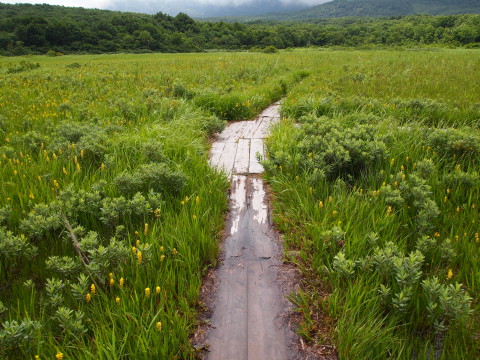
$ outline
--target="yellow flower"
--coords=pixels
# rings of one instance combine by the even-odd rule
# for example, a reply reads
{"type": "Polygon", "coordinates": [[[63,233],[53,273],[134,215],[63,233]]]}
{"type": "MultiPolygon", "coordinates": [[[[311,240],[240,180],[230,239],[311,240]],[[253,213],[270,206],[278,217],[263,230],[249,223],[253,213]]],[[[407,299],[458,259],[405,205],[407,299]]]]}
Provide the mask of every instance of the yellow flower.
{"type": "Polygon", "coordinates": [[[324,205],[323,201],[319,201],[319,207],[322,208],[324,207],[324,205]]]}
{"type": "Polygon", "coordinates": [[[447,203],[448,199],[448,198],[446,195],[443,200],[444,203],[447,203]]]}
{"type": "Polygon", "coordinates": [[[91,298],[91,297],[90,293],[87,293],[85,297],[85,299],[87,303],[90,302],[91,298]]]}
{"type": "Polygon", "coordinates": [[[139,251],[137,253],[137,258],[138,264],[141,264],[142,262],[142,253],[143,252],[139,251]]]}
{"type": "Polygon", "coordinates": [[[62,171],[64,175],[67,175],[68,173],[65,167],[63,167],[62,171]]]}
{"type": "Polygon", "coordinates": [[[134,245],[132,248],[132,253],[134,253],[134,255],[137,251],[137,249],[134,245]]]}
{"type": "Polygon", "coordinates": [[[34,359],[36,360],[40,360],[40,356],[39,355],[35,355],[34,359]]]}
{"type": "Polygon", "coordinates": [[[120,304],[121,300],[120,297],[117,296],[115,300],[117,304],[120,304]]]}
{"type": "Polygon", "coordinates": [[[162,329],[162,324],[161,322],[157,322],[156,327],[157,331],[159,331],[159,333],[162,329]]]}
{"type": "Polygon", "coordinates": [[[192,217],[195,221],[197,218],[197,216],[196,215],[192,215],[192,217]]]}
{"type": "Polygon", "coordinates": [[[449,269],[448,272],[447,279],[451,279],[453,277],[453,273],[452,269],[449,269]]]}
{"type": "Polygon", "coordinates": [[[175,248],[173,248],[173,255],[177,255],[177,249],[175,248]]]}
{"type": "Polygon", "coordinates": [[[186,204],[189,200],[189,198],[187,195],[185,198],[185,202],[186,204]]]}
{"type": "Polygon", "coordinates": [[[114,277],[113,273],[109,273],[109,277],[110,279],[114,277]]]}
{"type": "Polygon", "coordinates": [[[164,247],[162,246],[161,245],[159,249],[160,251],[161,252],[163,253],[164,251],[164,247]]]}
{"type": "Polygon", "coordinates": [[[141,240],[137,239],[136,242],[137,247],[139,247],[141,242],[139,241],[141,240]]]}
{"type": "Polygon", "coordinates": [[[392,167],[395,163],[395,159],[393,157],[391,160],[391,165],[392,167]]]}
{"type": "Polygon", "coordinates": [[[39,176],[37,176],[37,180],[40,182],[41,181],[41,177],[39,176]]]}
{"type": "Polygon", "coordinates": [[[57,352],[56,357],[55,355],[56,360],[62,360],[64,356],[63,355],[61,352],[57,352]]]}
{"type": "Polygon", "coordinates": [[[90,288],[90,292],[93,294],[97,293],[96,292],[96,289],[95,284],[91,284],[90,288]]]}
{"type": "Polygon", "coordinates": [[[404,165],[401,166],[401,171],[404,171],[405,169],[404,165]]]}
{"type": "Polygon", "coordinates": [[[119,281],[119,285],[122,289],[124,285],[124,279],[122,276],[119,281]]]}
{"type": "Polygon", "coordinates": [[[309,193],[312,194],[313,194],[313,187],[309,187],[309,193]]]}
{"type": "Polygon", "coordinates": [[[165,258],[165,255],[161,255],[160,257],[160,261],[163,262],[165,258]]]}
{"type": "Polygon", "coordinates": [[[336,216],[338,213],[335,209],[332,213],[333,216],[336,216]]]}
{"type": "Polygon", "coordinates": [[[145,223],[144,228],[144,235],[145,237],[148,233],[148,229],[149,227],[148,223],[145,223]]]}
{"type": "Polygon", "coordinates": [[[200,200],[199,196],[196,196],[196,200],[194,201],[196,201],[196,205],[199,205],[200,201],[200,200]]]}
{"type": "Polygon", "coordinates": [[[30,199],[34,199],[36,197],[31,193],[30,192],[29,197],[30,199]]]}
{"type": "Polygon", "coordinates": [[[113,278],[110,278],[109,285],[112,286],[114,285],[115,281],[113,278]]]}
{"type": "Polygon", "coordinates": [[[146,298],[149,298],[151,294],[151,292],[150,288],[146,287],[148,288],[145,288],[145,294],[146,298]]]}
{"type": "Polygon", "coordinates": [[[333,197],[331,196],[328,197],[328,202],[332,202],[333,201],[333,197]]]}
{"type": "Polygon", "coordinates": [[[79,163],[76,163],[76,168],[77,172],[81,172],[81,167],[79,163]]]}
{"type": "Polygon", "coordinates": [[[387,212],[387,216],[389,216],[392,212],[392,207],[390,206],[388,206],[387,212]]]}
{"type": "Polygon", "coordinates": [[[157,286],[156,289],[156,293],[159,294],[160,294],[161,290],[160,286],[157,286]]]}
{"type": "Polygon", "coordinates": [[[458,214],[459,213],[461,212],[461,208],[459,205],[456,210],[458,214]]]}
{"type": "Polygon", "coordinates": [[[103,172],[105,168],[105,164],[103,162],[100,167],[101,171],[103,172]]]}

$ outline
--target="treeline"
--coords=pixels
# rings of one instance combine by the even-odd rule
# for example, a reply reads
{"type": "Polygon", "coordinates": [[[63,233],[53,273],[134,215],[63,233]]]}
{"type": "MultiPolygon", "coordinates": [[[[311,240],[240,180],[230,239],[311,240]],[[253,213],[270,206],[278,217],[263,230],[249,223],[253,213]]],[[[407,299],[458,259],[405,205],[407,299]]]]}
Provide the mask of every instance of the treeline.
{"type": "Polygon", "coordinates": [[[418,16],[383,18],[347,18],[320,20],[316,23],[294,22],[285,23],[273,22],[261,22],[246,24],[218,22],[199,22],[182,13],[174,17],[160,13],[152,15],[45,5],[14,5],[0,4],[0,54],[5,55],[17,55],[42,53],[102,53],[125,52],[193,52],[214,49],[244,50],[254,47],[274,46],[278,48],[313,46],[381,46],[404,45],[475,46],[480,45],[480,15],[418,16]]]}

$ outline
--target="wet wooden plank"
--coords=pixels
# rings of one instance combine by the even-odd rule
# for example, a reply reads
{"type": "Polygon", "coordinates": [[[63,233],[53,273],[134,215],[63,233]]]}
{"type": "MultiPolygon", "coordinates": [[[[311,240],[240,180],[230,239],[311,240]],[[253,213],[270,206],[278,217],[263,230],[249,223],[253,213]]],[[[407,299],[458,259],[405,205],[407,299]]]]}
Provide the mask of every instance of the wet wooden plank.
{"type": "Polygon", "coordinates": [[[233,167],[233,174],[244,174],[248,173],[250,157],[250,139],[239,139],[233,167]]]}
{"type": "Polygon", "coordinates": [[[236,154],[238,145],[236,142],[226,142],[225,145],[222,155],[218,163],[218,168],[225,171],[228,175],[233,173],[233,168],[236,154]]]}
{"type": "Polygon", "coordinates": [[[218,141],[222,141],[232,139],[236,139],[240,138],[242,133],[243,133],[245,128],[248,124],[248,122],[244,121],[237,121],[239,122],[235,122],[229,123],[229,125],[219,134],[217,142],[218,141]]]}

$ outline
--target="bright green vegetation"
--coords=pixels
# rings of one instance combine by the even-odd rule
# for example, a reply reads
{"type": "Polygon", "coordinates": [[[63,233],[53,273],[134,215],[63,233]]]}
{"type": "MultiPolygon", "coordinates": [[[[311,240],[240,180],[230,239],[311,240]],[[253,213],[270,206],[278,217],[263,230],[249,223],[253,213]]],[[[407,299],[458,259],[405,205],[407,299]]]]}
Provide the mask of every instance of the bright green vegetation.
{"type": "Polygon", "coordinates": [[[243,54],[183,55],[150,55],[11,58],[5,66],[17,70],[1,75],[0,110],[0,357],[10,359],[54,358],[58,351],[67,359],[142,359],[195,358],[188,340],[195,327],[201,277],[206,268],[217,262],[218,238],[227,204],[227,184],[226,176],[208,167],[208,135],[223,128],[225,121],[253,116],[270,103],[281,98],[289,87],[307,74],[293,71],[294,56],[289,59],[247,53],[243,54]]]}
{"type": "MultiPolygon", "coordinates": [[[[480,15],[412,16],[387,18],[368,18],[354,17],[335,19],[315,17],[305,22],[296,21],[280,22],[228,23],[242,20],[237,18],[223,19],[228,22],[199,22],[182,13],[174,17],[159,13],[152,15],[45,5],[16,4],[18,5],[0,4],[0,55],[46,54],[53,56],[76,53],[90,54],[95,53],[142,52],[200,52],[212,49],[245,50],[261,50],[271,45],[280,49],[292,47],[321,46],[378,47],[403,46],[480,47],[480,15]]],[[[358,2],[342,1],[343,5],[358,2]]],[[[405,2],[395,1],[400,7],[405,2]]],[[[324,6],[340,3],[335,1],[324,6]]]]}
{"type": "Polygon", "coordinates": [[[291,297],[305,316],[300,332],[307,340],[322,343],[322,336],[331,337],[342,358],[362,359],[428,357],[435,345],[448,359],[475,358],[478,348],[473,337],[478,328],[477,314],[479,294],[478,236],[479,160],[479,64],[476,50],[412,51],[324,51],[302,50],[272,54],[228,53],[165,55],[40,56],[2,59],[0,76],[0,356],[9,359],[52,358],[61,352],[65,359],[143,359],[196,358],[188,339],[195,327],[201,275],[217,261],[219,236],[227,203],[227,178],[207,166],[208,136],[224,127],[225,120],[249,119],[269,104],[286,96],[281,110],[286,118],[274,131],[269,143],[268,178],[276,195],[275,209],[277,224],[285,232],[286,248],[301,251],[297,262],[309,280],[308,290],[291,297]],[[316,330],[326,325],[314,323],[313,314],[320,313],[339,329],[336,333],[316,330]]]}
{"type": "Polygon", "coordinates": [[[274,128],[268,143],[269,158],[265,162],[268,180],[275,194],[274,209],[276,223],[284,234],[286,250],[290,260],[297,264],[306,276],[307,288],[291,298],[304,317],[299,331],[307,339],[318,344],[333,342],[341,359],[475,359],[480,353],[478,338],[479,327],[480,269],[478,258],[480,251],[480,172],[480,101],[478,52],[363,52],[320,53],[312,62],[312,75],[292,90],[282,104],[283,121],[274,128]]]}

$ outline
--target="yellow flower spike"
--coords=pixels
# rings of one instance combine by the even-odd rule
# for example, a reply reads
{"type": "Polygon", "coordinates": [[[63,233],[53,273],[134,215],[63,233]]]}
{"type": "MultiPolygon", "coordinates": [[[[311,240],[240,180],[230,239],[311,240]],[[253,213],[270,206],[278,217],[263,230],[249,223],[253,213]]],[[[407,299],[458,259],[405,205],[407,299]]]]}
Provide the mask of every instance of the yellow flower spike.
{"type": "Polygon", "coordinates": [[[382,187],[385,187],[386,186],[386,182],[383,182],[382,185],[382,187]]]}
{"type": "Polygon", "coordinates": [[[184,205],[186,203],[183,201],[181,201],[181,205],[184,205]]]}
{"type": "Polygon", "coordinates": [[[137,249],[134,245],[132,248],[132,253],[136,254],[137,250],[137,249]]]}
{"type": "Polygon", "coordinates": [[[189,200],[189,198],[187,195],[185,198],[185,202],[186,204],[189,200]]]}
{"type": "Polygon", "coordinates": [[[161,252],[163,253],[164,251],[164,247],[162,246],[161,245],[159,249],[160,251],[161,252]]]}
{"type": "Polygon", "coordinates": [[[450,269],[448,270],[447,279],[449,280],[453,277],[453,273],[452,269],[450,269]]]}
{"type": "Polygon", "coordinates": [[[461,213],[461,208],[459,205],[456,209],[457,213],[461,213]]]}
{"type": "Polygon", "coordinates": [[[78,163],[78,159],[76,155],[74,157],[74,163],[77,164],[78,163]]]}
{"type": "Polygon", "coordinates": [[[410,161],[410,157],[408,155],[405,160],[407,161],[405,162],[409,162],[410,161]]]}
{"type": "Polygon", "coordinates": [[[65,167],[63,167],[62,171],[64,175],[67,175],[68,173],[65,167]]]}
{"type": "Polygon", "coordinates": [[[389,216],[392,212],[392,207],[390,206],[388,206],[387,212],[387,216],[389,216]]]}
{"type": "Polygon", "coordinates": [[[81,167],[79,163],[78,164],[77,162],[76,167],[77,172],[81,172],[81,167]]]}
{"type": "Polygon", "coordinates": [[[80,152],[80,155],[82,159],[84,156],[84,151],[83,148],[80,152]]]}
{"type": "Polygon", "coordinates": [[[146,287],[148,288],[145,288],[145,295],[148,300],[149,296],[150,298],[151,292],[150,288],[146,287]]]}
{"type": "Polygon", "coordinates": [[[319,207],[322,208],[324,207],[324,205],[323,201],[319,201],[319,207]]]}
{"type": "Polygon", "coordinates": [[[41,177],[39,176],[37,176],[37,180],[40,182],[41,181],[41,177]]]}
{"type": "Polygon", "coordinates": [[[309,192],[312,196],[313,192],[313,187],[310,186],[309,188],[309,192]]]}
{"type": "Polygon", "coordinates": [[[142,253],[141,251],[137,251],[137,258],[138,264],[141,264],[142,262],[142,253]]]}
{"type": "Polygon", "coordinates": [[[157,286],[155,292],[156,290],[156,294],[160,294],[161,290],[160,286],[157,286]]]}
{"type": "Polygon", "coordinates": [[[33,200],[35,197],[31,192],[29,195],[29,198],[33,200]]]}
{"type": "Polygon", "coordinates": [[[391,160],[391,166],[394,166],[395,162],[395,160],[393,157],[391,160]]]}
{"type": "Polygon", "coordinates": [[[172,250],[173,254],[173,255],[177,255],[177,253],[178,253],[176,248],[173,248],[173,252],[172,250]]]}
{"type": "Polygon", "coordinates": [[[91,294],[89,293],[87,293],[85,297],[85,300],[88,304],[91,300],[91,294]]]}
{"type": "Polygon", "coordinates": [[[124,279],[122,276],[119,281],[119,285],[122,289],[124,285],[124,279]]]}
{"type": "Polygon", "coordinates": [[[363,194],[363,188],[360,188],[359,192],[362,196],[363,194]]]}
{"type": "Polygon", "coordinates": [[[113,273],[109,273],[109,277],[110,279],[114,277],[113,273]]]}
{"type": "Polygon", "coordinates": [[[402,180],[405,180],[406,178],[405,174],[402,174],[402,180]]]}
{"type": "Polygon", "coordinates": [[[113,278],[110,278],[109,284],[111,288],[113,285],[114,285],[115,281],[113,278]]]}
{"type": "Polygon", "coordinates": [[[156,328],[159,333],[162,329],[162,324],[161,322],[157,322],[156,327],[156,328]]]}
{"type": "Polygon", "coordinates": [[[438,232],[437,231],[434,235],[434,237],[439,237],[442,235],[438,232]]]}
{"type": "Polygon", "coordinates": [[[405,169],[404,165],[401,166],[401,171],[404,171],[405,169]]]}
{"type": "Polygon", "coordinates": [[[328,202],[332,203],[331,202],[333,201],[333,197],[331,196],[328,197],[328,202]]]}
{"type": "Polygon", "coordinates": [[[35,355],[34,359],[36,360],[40,360],[40,356],[39,355],[35,355]]]}
{"type": "Polygon", "coordinates": [[[295,181],[298,182],[299,180],[299,176],[295,176],[295,181]]]}
{"type": "Polygon", "coordinates": [[[14,176],[16,176],[18,172],[16,171],[18,170],[14,170],[13,172],[14,176]]]}
{"type": "Polygon", "coordinates": [[[93,294],[97,293],[96,292],[96,289],[95,284],[91,284],[90,288],[90,292],[93,294]]]}
{"type": "Polygon", "coordinates": [[[197,216],[195,214],[193,215],[192,216],[193,220],[197,220],[197,216]]]}
{"type": "Polygon", "coordinates": [[[63,154],[63,152],[61,148],[59,148],[58,151],[59,154],[63,154]]]}
{"type": "Polygon", "coordinates": [[[443,200],[444,203],[447,203],[448,199],[448,198],[446,195],[443,200]]]}
{"type": "Polygon", "coordinates": [[[140,234],[138,233],[140,232],[136,231],[134,232],[135,236],[138,236],[140,234]]]}
{"type": "Polygon", "coordinates": [[[57,155],[54,153],[53,152],[52,158],[55,160],[57,160],[57,155]]]}
{"type": "Polygon", "coordinates": [[[146,236],[148,234],[149,224],[147,223],[145,223],[144,228],[144,236],[146,236]]]}
{"type": "Polygon", "coordinates": [[[451,191],[448,187],[446,190],[447,194],[450,194],[451,191]]]}
{"type": "Polygon", "coordinates": [[[455,235],[455,240],[459,240],[459,235],[455,235]]]}
{"type": "Polygon", "coordinates": [[[63,353],[59,352],[57,352],[57,354],[55,356],[56,360],[62,360],[64,358],[63,353]]]}
{"type": "Polygon", "coordinates": [[[136,243],[137,247],[139,247],[141,243],[142,242],[138,239],[137,238],[136,243]]]}
{"type": "Polygon", "coordinates": [[[163,262],[165,258],[165,255],[161,255],[160,257],[160,261],[163,262]]]}
{"type": "Polygon", "coordinates": [[[103,162],[100,167],[100,170],[103,172],[105,169],[105,165],[103,162]]]}
{"type": "Polygon", "coordinates": [[[200,204],[200,200],[199,196],[196,196],[196,201],[195,199],[196,205],[198,205],[200,204]]]}
{"type": "Polygon", "coordinates": [[[465,237],[467,237],[467,233],[465,231],[463,235],[465,237]]]}
{"type": "Polygon", "coordinates": [[[336,216],[338,213],[335,209],[332,213],[333,216],[336,216]]]}
{"type": "Polygon", "coordinates": [[[119,305],[121,301],[120,297],[117,296],[115,300],[117,305],[119,305]]]}

